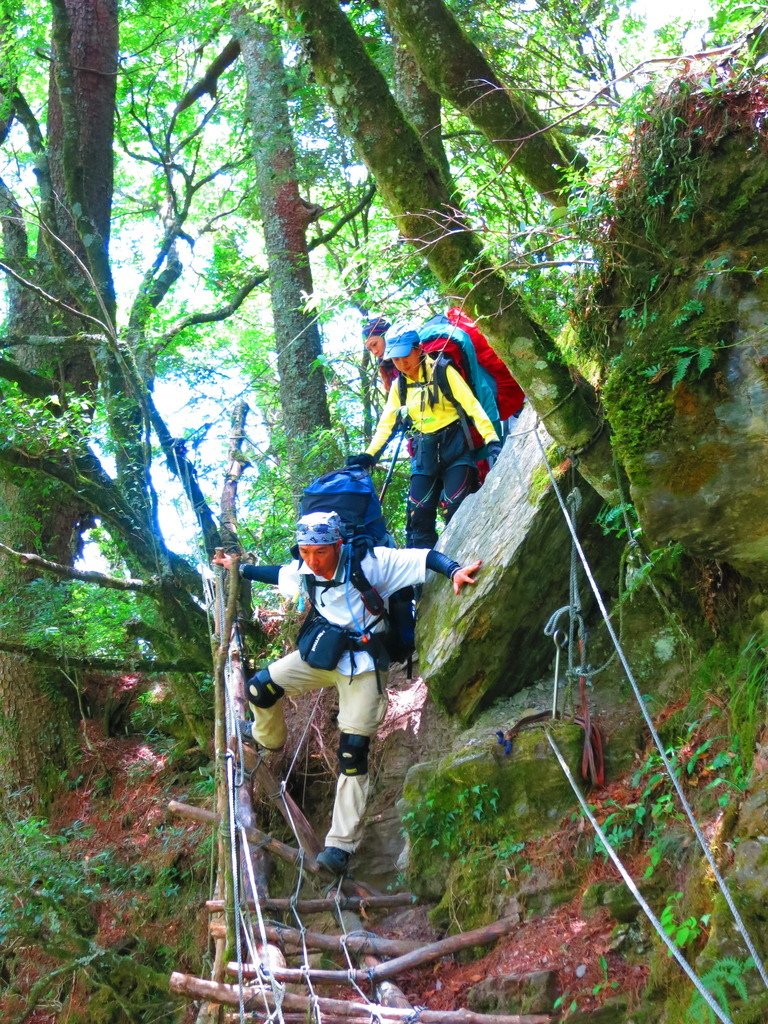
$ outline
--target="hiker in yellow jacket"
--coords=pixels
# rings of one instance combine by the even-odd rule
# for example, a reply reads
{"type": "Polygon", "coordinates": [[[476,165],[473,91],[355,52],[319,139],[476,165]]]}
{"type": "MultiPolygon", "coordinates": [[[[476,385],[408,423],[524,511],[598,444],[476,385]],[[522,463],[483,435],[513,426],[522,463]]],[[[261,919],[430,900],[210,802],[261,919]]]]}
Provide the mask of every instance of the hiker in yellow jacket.
{"type": "Polygon", "coordinates": [[[347,465],[368,468],[373,466],[392,435],[401,409],[405,410],[407,424],[411,434],[411,477],[407,509],[406,546],[432,548],[437,541],[436,516],[440,498],[447,522],[465,498],[477,488],[476,460],[469,422],[473,424],[486,446],[489,461],[496,461],[501,447],[497,433],[471,388],[452,365],[441,365],[422,350],[416,330],[405,330],[388,339],[383,358],[392,360],[400,375],[389,394],[375,433],[366,451],[347,460],[347,465]]]}

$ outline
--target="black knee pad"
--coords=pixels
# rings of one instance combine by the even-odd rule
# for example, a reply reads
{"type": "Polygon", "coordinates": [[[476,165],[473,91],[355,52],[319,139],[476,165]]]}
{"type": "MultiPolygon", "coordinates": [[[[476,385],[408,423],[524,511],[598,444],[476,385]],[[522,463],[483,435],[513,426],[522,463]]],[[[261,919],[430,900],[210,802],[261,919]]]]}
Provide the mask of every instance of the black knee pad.
{"type": "Polygon", "coordinates": [[[368,770],[368,756],[370,744],[370,737],[342,732],[337,752],[339,761],[340,775],[353,776],[367,775],[368,770]]]}
{"type": "Polygon", "coordinates": [[[284,694],[284,689],[278,684],[272,681],[267,668],[258,671],[248,679],[247,684],[248,700],[257,708],[267,709],[273,706],[284,694]]]}

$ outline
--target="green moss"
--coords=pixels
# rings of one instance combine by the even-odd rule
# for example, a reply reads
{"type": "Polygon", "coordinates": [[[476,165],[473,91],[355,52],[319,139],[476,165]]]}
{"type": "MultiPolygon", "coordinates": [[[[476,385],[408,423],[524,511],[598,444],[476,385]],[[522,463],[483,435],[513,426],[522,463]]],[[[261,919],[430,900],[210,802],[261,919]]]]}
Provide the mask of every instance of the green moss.
{"type": "Polygon", "coordinates": [[[122,1024],[127,1019],[138,1019],[139,1013],[145,1019],[153,1015],[167,1014],[173,998],[168,996],[168,980],[166,975],[139,964],[134,958],[107,954],[105,960],[110,963],[110,969],[100,974],[99,980],[95,982],[95,991],[89,996],[87,1009],[82,1016],[78,1013],[68,1018],[72,1024],[122,1024]]]}
{"type": "MultiPolygon", "coordinates": [[[[683,449],[690,431],[694,444],[718,400],[718,350],[737,342],[733,327],[744,320],[741,298],[763,290],[760,274],[768,261],[763,226],[768,215],[768,165],[761,145],[759,117],[767,90],[764,79],[735,68],[733,81],[684,79],[670,84],[662,94],[649,95],[645,114],[635,127],[634,144],[622,169],[614,195],[597,203],[600,273],[590,290],[580,297],[579,346],[598,356],[605,368],[602,396],[618,454],[636,488],[650,482],[645,457],[664,441],[669,446],[672,423],[683,449]]],[[[662,486],[694,491],[705,482],[722,453],[712,451],[710,459],[699,460],[697,478],[661,480],[662,486]]]]}
{"type": "MultiPolygon", "coordinates": [[[[406,778],[401,809],[410,847],[408,881],[414,892],[439,903],[433,917],[440,926],[457,930],[479,926],[499,916],[498,902],[515,893],[531,871],[525,860],[525,843],[549,831],[553,823],[573,808],[574,798],[541,730],[530,730],[515,738],[512,755],[506,758],[494,740],[485,745],[469,746],[438,761],[415,767],[406,778]]],[[[575,767],[580,761],[584,732],[570,723],[557,723],[551,728],[568,762],[575,767]]],[[[569,895],[573,883],[570,879],[558,898],[558,879],[554,876],[546,894],[550,906],[569,895]]]]}
{"type": "Polygon", "coordinates": [[[617,361],[605,382],[602,393],[604,406],[612,428],[613,443],[618,457],[625,467],[634,483],[646,475],[644,457],[647,452],[661,442],[672,421],[673,405],[670,396],[657,385],[651,383],[641,367],[628,368],[622,361],[617,361]]]}
{"type": "MultiPolygon", "coordinates": [[[[528,495],[528,500],[531,505],[535,506],[551,485],[550,476],[546,465],[538,465],[532,470],[528,495]]],[[[553,473],[557,481],[562,477],[564,471],[560,465],[566,457],[566,453],[556,442],[547,447],[546,455],[548,464],[553,467],[553,473]]]]}

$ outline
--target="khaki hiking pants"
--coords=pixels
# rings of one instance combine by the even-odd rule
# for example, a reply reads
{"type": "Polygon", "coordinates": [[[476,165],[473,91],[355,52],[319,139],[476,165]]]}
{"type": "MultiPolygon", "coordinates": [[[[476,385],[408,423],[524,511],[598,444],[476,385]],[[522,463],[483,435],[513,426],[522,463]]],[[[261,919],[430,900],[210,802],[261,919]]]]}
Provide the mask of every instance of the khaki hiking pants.
{"type": "MultiPolygon", "coordinates": [[[[285,689],[287,695],[294,696],[329,686],[336,686],[339,698],[338,726],[341,732],[372,737],[383,719],[387,704],[386,694],[379,693],[375,671],[363,673],[351,677],[336,670],[315,669],[305,663],[295,651],[269,665],[269,672],[273,681],[285,689]]],[[[361,825],[369,788],[369,774],[358,776],[339,775],[337,785],[331,825],[324,844],[350,852],[354,851],[359,843],[362,831],[361,825]]],[[[250,705],[254,716],[253,735],[257,742],[268,749],[280,749],[288,737],[281,700],[272,707],[266,710],[250,705]]]]}

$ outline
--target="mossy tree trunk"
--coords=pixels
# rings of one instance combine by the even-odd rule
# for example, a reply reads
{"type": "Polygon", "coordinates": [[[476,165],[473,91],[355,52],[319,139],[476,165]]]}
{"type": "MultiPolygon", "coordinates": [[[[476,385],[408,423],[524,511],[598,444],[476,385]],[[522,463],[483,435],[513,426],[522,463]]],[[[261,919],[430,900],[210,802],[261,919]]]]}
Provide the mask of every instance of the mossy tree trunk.
{"type": "Polygon", "coordinates": [[[394,29],[410,49],[430,87],[440,96],[449,101],[483,132],[487,138],[506,155],[515,171],[523,175],[536,190],[551,203],[564,206],[563,196],[568,183],[567,170],[575,166],[584,166],[584,161],[563,134],[547,122],[533,106],[502,83],[487,59],[466,34],[442,0],[382,0],[382,5],[394,29]]]}
{"type": "Polygon", "coordinates": [[[449,186],[452,179],[449,162],[444,147],[441,132],[441,98],[426,81],[419,65],[397,30],[392,27],[392,42],[394,54],[394,69],[393,92],[396,102],[416,130],[425,149],[431,156],[449,186]]]}
{"type": "Polygon", "coordinates": [[[247,86],[247,113],[252,129],[254,165],[267,254],[280,390],[280,399],[286,435],[299,452],[316,428],[329,428],[330,421],[323,374],[316,362],[321,354],[321,341],[315,313],[306,309],[307,300],[314,293],[305,231],[317,212],[300,196],[293,136],[289,118],[285,75],[279,41],[268,26],[237,9],[232,20],[240,44],[247,86]]]}
{"type": "MultiPolygon", "coordinates": [[[[7,435],[0,440],[0,527],[4,543],[17,550],[36,552],[66,567],[79,555],[84,530],[99,519],[115,538],[130,566],[160,581],[158,601],[177,649],[179,636],[203,670],[209,663],[204,614],[194,599],[200,579],[187,563],[166,550],[158,529],[156,499],[149,474],[151,398],[128,350],[115,332],[115,302],[108,250],[112,189],[113,136],[118,48],[117,3],[113,0],[52,0],[52,61],[45,131],[11,79],[0,84],[11,97],[13,116],[26,133],[40,190],[36,221],[28,227],[25,213],[6,185],[0,186],[0,223],[5,264],[11,277],[5,344],[7,355],[0,363],[0,385],[19,406],[11,381],[30,401],[29,422],[55,420],[83,401],[86,434],[90,405],[103,398],[119,475],[113,480],[83,437],[66,427],[45,433],[12,421],[7,435]]],[[[16,654],[0,656],[0,758],[3,800],[22,790],[27,806],[45,799],[60,770],[66,769],[77,743],[77,680],[16,654]]],[[[9,631],[25,636],[28,586],[34,573],[4,555],[0,567],[3,600],[12,618],[9,631]]],[[[175,458],[158,420],[158,434],[171,464],[175,458]]],[[[155,280],[148,308],[163,291],[155,280]]],[[[167,287],[174,276],[171,272],[161,283],[167,287]]]]}
{"type": "MultiPolygon", "coordinates": [[[[4,254],[21,276],[32,280],[93,315],[115,314],[107,254],[112,188],[112,151],[117,43],[117,8],[115,0],[57,0],[52,6],[53,55],[49,91],[48,135],[45,143],[32,113],[10,82],[16,116],[26,129],[35,158],[42,199],[40,233],[35,251],[17,211],[14,220],[3,220],[4,254]]],[[[66,767],[76,747],[76,708],[74,682],[17,655],[0,654],[0,756],[3,796],[14,804],[34,805],[49,792],[57,770],[66,767]]],[[[43,303],[33,292],[17,285],[11,290],[7,332],[20,340],[13,348],[15,363],[34,378],[57,366],[57,378],[48,391],[54,397],[65,388],[71,393],[88,396],[94,392],[95,372],[88,345],[74,336],[84,327],[81,319],[43,303]],[[29,335],[61,337],[61,343],[43,347],[23,343],[29,335]]],[[[93,521],[86,502],[35,476],[15,473],[12,481],[6,472],[0,482],[0,515],[4,538],[24,550],[38,550],[62,564],[70,564],[78,553],[81,531],[93,521]]],[[[10,608],[18,595],[17,611],[23,616],[23,592],[33,573],[5,560],[0,566],[0,581],[10,608]]]]}

